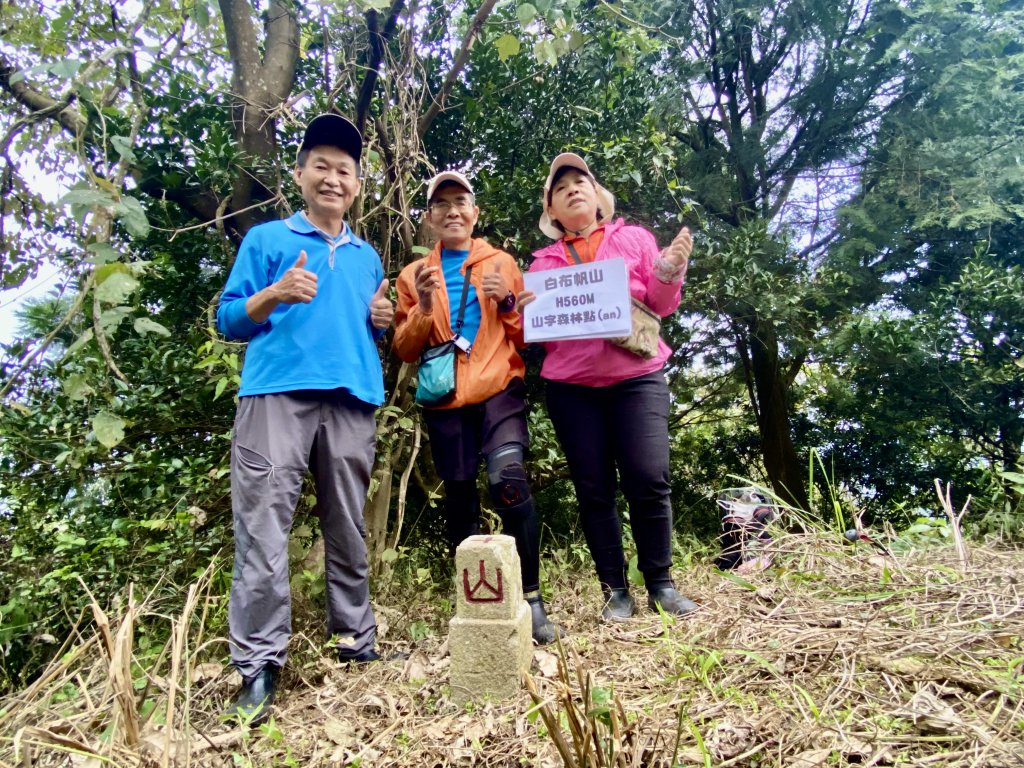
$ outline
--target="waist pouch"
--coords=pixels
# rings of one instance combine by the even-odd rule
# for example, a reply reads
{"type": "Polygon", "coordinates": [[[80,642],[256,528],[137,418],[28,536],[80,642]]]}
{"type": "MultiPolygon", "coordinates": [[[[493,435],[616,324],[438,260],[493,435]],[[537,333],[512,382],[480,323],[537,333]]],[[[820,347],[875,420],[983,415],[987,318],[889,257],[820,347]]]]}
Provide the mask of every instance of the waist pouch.
{"type": "Polygon", "coordinates": [[[645,359],[651,359],[657,355],[660,335],[661,318],[642,302],[635,298],[631,298],[631,332],[629,336],[610,339],[612,343],[645,359]]]}
{"type": "Polygon", "coordinates": [[[458,349],[453,340],[425,349],[420,358],[417,376],[418,380],[415,401],[422,406],[434,406],[442,404],[454,396],[456,389],[457,355],[458,349]]]}

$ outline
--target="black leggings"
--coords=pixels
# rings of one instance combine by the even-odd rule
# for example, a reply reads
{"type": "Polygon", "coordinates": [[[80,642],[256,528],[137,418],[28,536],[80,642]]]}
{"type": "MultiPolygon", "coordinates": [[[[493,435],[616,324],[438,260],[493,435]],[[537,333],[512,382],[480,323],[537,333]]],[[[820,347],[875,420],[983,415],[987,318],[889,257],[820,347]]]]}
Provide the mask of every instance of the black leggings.
{"type": "Polygon", "coordinates": [[[639,570],[643,573],[648,590],[671,584],[671,546],[672,524],[668,430],[669,390],[662,370],[605,387],[591,387],[548,381],[546,406],[565,454],[577,497],[583,530],[602,586],[615,589],[627,587],[621,523],[616,506],[617,476],[628,504],[633,535],[637,549],[639,570]]]}

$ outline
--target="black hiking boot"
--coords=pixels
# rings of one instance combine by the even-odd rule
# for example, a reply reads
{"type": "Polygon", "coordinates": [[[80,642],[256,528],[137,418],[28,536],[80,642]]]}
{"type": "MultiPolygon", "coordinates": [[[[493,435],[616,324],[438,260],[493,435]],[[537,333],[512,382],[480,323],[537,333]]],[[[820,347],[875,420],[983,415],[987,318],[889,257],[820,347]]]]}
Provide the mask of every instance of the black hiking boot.
{"type": "Polygon", "coordinates": [[[680,616],[685,615],[697,610],[699,606],[679,593],[674,586],[668,585],[648,590],[648,607],[653,611],[658,611],[659,607],[667,614],[680,616]]]}
{"type": "Polygon", "coordinates": [[[540,646],[547,645],[560,638],[564,638],[565,634],[559,626],[550,621],[546,613],[542,597],[539,591],[533,591],[526,594],[525,598],[530,608],[531,613],[532,635],[533,641],[540,646]]]}
{"type": "Polygon", "coordinates": [[[223,716],[229,719],[238,720],[241,724],[254,727],[260,725],[270,717],[279,671],[278,667],[268,664],[251,677],[243,678],[243,683],[235,698],[224,711],[223,716]]]}
{"type": "Polygon", "coordinates": [[[617,622],[626,621],[634,615],[636,610],[636,603],[628,588],[603,589],[605,601],[601,614],[601,619],[605,621],[617,622]]]}
{"type": "Polygon", "coordinates": [[[382,655],[373,646],[353,654],[344,650],[338,650],[338,661],[346,666],[366,665],[377,661],[386,662],[407,659],[409,654],[397,651],[388,652],[382,655]]]}

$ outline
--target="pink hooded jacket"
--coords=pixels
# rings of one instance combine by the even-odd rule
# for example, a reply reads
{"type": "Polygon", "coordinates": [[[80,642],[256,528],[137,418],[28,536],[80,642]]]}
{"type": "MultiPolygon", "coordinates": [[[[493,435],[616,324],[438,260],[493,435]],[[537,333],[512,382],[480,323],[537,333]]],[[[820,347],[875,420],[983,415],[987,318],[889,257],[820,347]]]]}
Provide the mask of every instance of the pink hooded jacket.
{"type": "MultiPolygon", "coordinates": [[[[547,353],[540,372],[543,379],[594,387],[609,386],[661,369],[672,351],[663,340],[659,340],[659,352],[654,358],[644,359],[603,339],[582,339],[542,343],[547,353]]],[[[621,218],[607,224],[594,261],[623,257],[626,263],[631,295],[644,303],[662,318],[674,312],[680,303],[682,279],[669,283],[662,283],[654,274],[654,264],[660,257],[660,250],[652,234],[641,226],[627,225],[621,218]]],[[[573,265],[561,240],[535,252],[529,272],[537,272],[573,265]]]]}

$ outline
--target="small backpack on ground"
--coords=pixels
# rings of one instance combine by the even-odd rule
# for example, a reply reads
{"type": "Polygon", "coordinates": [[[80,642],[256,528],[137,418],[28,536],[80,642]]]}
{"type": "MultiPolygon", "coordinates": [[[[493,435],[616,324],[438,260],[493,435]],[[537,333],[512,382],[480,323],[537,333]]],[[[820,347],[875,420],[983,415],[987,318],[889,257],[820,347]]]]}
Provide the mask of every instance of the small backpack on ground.
{"type": "Polygon", "coordinates": [[[725,489],[716,500],[722,511],[722,550],[714,564],[721,570],[737,569],[741,571],[752,571],[761,570],[770,564],[771,557],[765,550],[773,540],[766,526],[778,518],[778,509],[764,493],[753,487],[725,489]]]}

